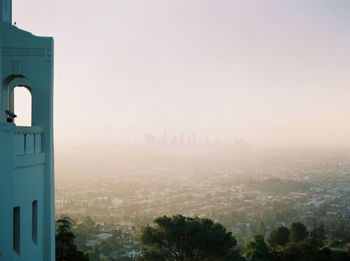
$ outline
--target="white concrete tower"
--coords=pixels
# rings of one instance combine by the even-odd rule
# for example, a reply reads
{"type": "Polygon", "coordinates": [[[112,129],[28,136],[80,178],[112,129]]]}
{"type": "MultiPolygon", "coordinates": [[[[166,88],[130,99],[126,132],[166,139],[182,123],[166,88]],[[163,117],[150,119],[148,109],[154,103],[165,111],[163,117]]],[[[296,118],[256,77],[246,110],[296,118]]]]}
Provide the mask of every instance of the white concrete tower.
{"type": "Polygon", "coordinates": [[[53,118],[53,39],[49,37],[37,37],[12,25],[12,0],[0,0],[0,78],[1,82],[0,99],[0,232],[0,261],[55,261],[54,201],[53,118]],[[16,100],[14,93],[16,87],[27,88],[31,94],[32,104],[28,109],[32,111],[31,126],[23,127],[17,126],[12,114],[16,100]]]}

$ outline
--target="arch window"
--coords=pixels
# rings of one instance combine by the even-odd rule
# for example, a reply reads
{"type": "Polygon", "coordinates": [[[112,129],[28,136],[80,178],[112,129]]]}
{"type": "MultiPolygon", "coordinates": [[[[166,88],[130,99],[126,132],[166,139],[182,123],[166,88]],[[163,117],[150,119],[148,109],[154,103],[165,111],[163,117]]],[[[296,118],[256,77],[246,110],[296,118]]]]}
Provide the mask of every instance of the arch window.
{"type": "Polygon", "coordinates": [[[13,89],[12,98],[13,106],[9,106],[12,107],[14,111],[13,111],[16,116],[14,119],[15,124],[18,126],[31,126],[32,124],[32,97],[30,89],[26,87],[22,86],[17,86],[13,89]]]}

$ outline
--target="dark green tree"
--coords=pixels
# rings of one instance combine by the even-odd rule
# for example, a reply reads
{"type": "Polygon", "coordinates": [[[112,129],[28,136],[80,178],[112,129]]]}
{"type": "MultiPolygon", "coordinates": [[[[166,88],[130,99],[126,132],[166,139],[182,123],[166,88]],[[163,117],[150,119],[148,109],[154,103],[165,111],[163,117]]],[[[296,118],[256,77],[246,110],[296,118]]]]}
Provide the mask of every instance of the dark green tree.
{"type": "Polygon", "coordinates": [[[88,250],[87,252],[86,250],[86,254],[88,255],[90,261],[98,261],[102,260],[100,258],[99,252],[98,252],[94,250],[88,250]]]}
{"type": "Polygon", "coordinates": [[[71,222],[70,218],[66,216],[62,216],[59,220],[56,221],[57,228],[56,235],[56,261],[89,261],[88,256],[83,254],[83,252],[79,251],[74,243],[75,236],[73,232],[71,232],[71,222]]]}
{"type": "Polygon", "coordinates": [[[161,261],[174,260],[169,251],[152,247],[147,247],[144,252],[142,256],[138,256],[136,260],[139,261],[161,261]]]}
{"type": "Polygon", "coordinates": [[[295,222],[297,223],[292,223],[290,229],[290,241],[295,243],[303,240],[307,238],[308,234],[307,230],[305,225],[300,222],[295,222]]]}
{"type": "Polygon", "coordinates": [[[232,236],[231,232],[226,232],[226,230],[221,224],[215,223],[210,219],[195,217],[196,218],[185,217],[181,215],[170,217],[165,216],[154,219],[155,227],[147,226],[142,229],[141,241],[144,246],[144,254],[142,260],[192,261],[221,260],[236,260],[240,259],[238,253],[233,249],[236,245],[236,239],[232,236]]]}
{"type": "Polygon", "coordinates": [[[350,255],[343,251],[333,251],[328,248],[324,248],[320,249],[313,243],[311,239],[308,238],[304,240],[296,243],[290,243],[286,246],[278,251],[270,252],[270,260],[273,261],[346,261],[350,260],[350,255]]]}
{"type": "Polygon", "coordinates": [[[256,261],[265,261],[269,260],[269,251],[265,241],[263,235],[254,235],[254,237],[253,241],[248,242],[247,247],[246,256],[249,260],[256,261]]]}
{"type": "Polygon", "coordinates": [[[100,248],[100,252],[106,256],[110,256],[113,252],[117,252],[119,253],[123,251],[123,246],[120,240],[122,239],[124,235],[122,231],[118,230],[113,230],[112,232],[112,236],[107,238],[107,239],[102,242],[100,248]]]}
{"type": "Polygon", "coordinates": [[[74,226],[74,232],[76,236],[75,241],[74,241],[77,246],[79,249],[84,251],[88,250],[88,248],[85,244],[87,240],[95,239],[94,238],[94,237],[98,232],[99,228],[94,219],[93,219],[89,216],[85,216],[81,223],[74,226]]]}
{"type": "Polygon", "coordinates": [[[319,223],[321,224],[315,224],[313,228],[310,232],[310,237],[312,241],[313,241],[316,246],[321,247],[323,246],[324,242],[326,239],[326,231],[325,231],[323,223],[319,223]]]}
{"type": "Polygon", "coordinates": [[[282,246],[286,245],[289,241],[289,229],[283,226],[282,226],[280,227],[279,227],[270,234],[267,240],[269,244],[270,247],[274,248],[277,246],[282,246]]]}
{"type": "Polygon", "coordinates": [[[334,239],[339,240],[343,240],[346,236],[347,234],[344,223],[342,223],[340,219],[339,221],[337,217],[336,219],[330,228],[333,231],[330,233],[333,238],[334,239]]]}

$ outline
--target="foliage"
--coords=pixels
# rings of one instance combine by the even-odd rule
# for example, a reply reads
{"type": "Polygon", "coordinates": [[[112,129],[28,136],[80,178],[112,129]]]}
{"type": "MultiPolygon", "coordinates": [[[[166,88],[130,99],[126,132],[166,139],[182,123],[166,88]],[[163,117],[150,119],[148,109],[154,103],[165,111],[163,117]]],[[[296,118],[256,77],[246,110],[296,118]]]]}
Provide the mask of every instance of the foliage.
{"type": "Polygon", "coordinates": [[[83,252],[79,251],[74,243],[75,234],[71,231],[71,221],[69,217],[63,216],[58,220],[56,222],[57,226],[56,237],[56,261],[89,261],[88,256],[83,254],[83,252]]]}
{"type": "Polygon", "coordinates": [[[264,236],[262,235],[254,235],[254,237],[253,241],[248,242],[247,247],[246,256],[249,260],[260,261],[267,261],[269,258],[269,251],[264,239],[264,236]]]}
{"type": "Polygon", "coordinates": [[[314,244],[311,239],[306,239],[295,243],[290,243],[284,248],[277,251],[271,252],[270,257],[272,261],[346,261],[350,259],[350,256],[344,252],[332,251],[327,248],[320,249],[316,246],[314,244]]]}
{"type": "Polygon", "coordinates": [[[112,233],[112,235],[102,242],[100,249],[101,253],[102,253],[106,256],[110,256],[113,252],[121,252],[121,250],[123,246],[120,240],[124,235],[123,235],[122,231],[118,230],[113,230],[112,233]]]}
{"type": "Polygon", "coordinates": [[[307,238],[308,234],[307,230],[305,225],[300,222],[295,222],[297,223],[292,223],[290,229],[290,241],[295,243],[303,240],[307,238]]]}
{"type": "Polygon", "coordinates": [[[190,261],[221,260],[235,260],[238,256],[237,252],[232,249],[236,246],[236,239],[232,236],[231,232],[226,232],[226,230],[221,224],[215,223],[210,219],[195,217],[196,218],[185,217],[181,215],[170,217],[165,216],[154,219],[156,227],[147,226],[143,228],[142,233],[141,240],[145,248],[142,260],[177,260],[181,261],[186,260],[190,261]]]}
{"type": "Polygon", "coordinates": [[[95,250],[96,251],[92,250],[88,250],[87,252],[86,250],[86,254],[88,255],[90,261],[100,261],[100,259],[99,252],[95,250]]]}
{"type": "MultiPolygon", "coordinates": [[[[190,218],[179,215],[170,218],[165,216],[156,219],[153,227],[149,226],[143,227],[141,238],[143,245],[142,256],[137,257],[137,261],[180,261],[184,260],[195,261],[231,261],[243,259],[238,252],[238,247],[235,239],[223,226],[208,219],[198,218],[190,218]]],[[[56,260],[71,261],[89,260],[94,261],[107,261],[111,260],[120,261],[133,260],[125,254],[132,249],[139,251],[141,247],[135,238],[138,232],[137,228],[129,231],[127,227],[121,227],[112,223],[101,227],[90,217],[86,217],[81,221],[77,222],[67,217],[63,217],[56,222],[57,240],[56,250],[58,255],[56,260]],[[86,240],[98,240],[97,244],[93,247],[86,246],[86,240]],[[83,250],[77,245],[77,241],[86,247],[86,255],[76,249],[83,250]],[[103,239],[97,236],[103,231],[103,239]]],[[[247,246],[245,255],[249,261],[340,261],[350,260],[350,255],[346,251],[346,243],[350,239],[345,237],[340,240],[336,240],[333,244],[327,244],[329,248],[325,247],[325,230],[322,223],[314,225],[309,234],[308,239],[305,224],[298,222],[291,225],[290,230],[282,226],[274,230],[267,239],[270,249],[267,248],[263,235],[256,235],[252,241],[247,244],[242,241],[240,247],[247,246]],[[295,235],[295,241],[287,241],[291,236],[291,230],[295,235]]],[[[246,231],[246,237],[249,241],[248,227],[253,231],[259,231],[263,226],[266,216],[260,219],[253,219],[254,225],[241,224],[246,231]]]]}
{"type": "Polygon", "coordinates": [[[79,223],[75,226],[74,227],[74,231],[77,236],[76,235],[75,241],[74,241],[78,248],[85,251],[88,250],[88,249],[85,244],[87,240],[90,240],[94,238],[94,237],[97,233],[99,229],[99,228],[94,219],[89,216],[85,216],[87,217],[84,217],[81,223],[79,223]]]}
{"type": "Polygon", "coordinates": [[[164,249],[161,249],[153,247],[147,247],[144,252],[142,256],[137,257],[137,261],[161,261],[174,260],[174,259],[168,251],[164,249]]]}
{"type": "Polygon", "coordinates": [[[271,247],[273,248],[277,246],[282,246],[286,245],[289,241],[289,229],[283,226],[282,226],[278,228],[271,233],[267,240],[270,246],[271,247]]]}
{"type": "Polygon", "coordinates": [[[310,233],[310,237],[317,246],[319,247],[323,246],[324,242],[326,239],[326,231],[325,231],[323,223],[322,223],[314,225],[314,226],[310,233]]]}

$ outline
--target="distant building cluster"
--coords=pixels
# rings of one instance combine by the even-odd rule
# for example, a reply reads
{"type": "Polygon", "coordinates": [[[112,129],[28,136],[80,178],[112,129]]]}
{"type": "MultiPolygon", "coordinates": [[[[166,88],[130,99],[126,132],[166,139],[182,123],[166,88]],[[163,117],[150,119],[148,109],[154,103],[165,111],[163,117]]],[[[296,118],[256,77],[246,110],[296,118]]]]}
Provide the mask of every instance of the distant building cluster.
{"type": "Polygon", "coordinates": [[[233,142],[224,141],[217,139],[209,139],[208,137],[198,138],[197,138],[196,134],[188,135],[183,134],[170,137],[169,138],[166,132],[165,132],[160,136],[159,136],[149,133],[145,134],[144,139],[144,143],[147,145],[227,145],[243,147],[248,147],[251,145],[242,138],[237,139],[233,142]]]}

